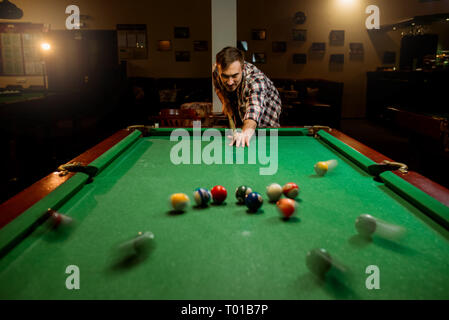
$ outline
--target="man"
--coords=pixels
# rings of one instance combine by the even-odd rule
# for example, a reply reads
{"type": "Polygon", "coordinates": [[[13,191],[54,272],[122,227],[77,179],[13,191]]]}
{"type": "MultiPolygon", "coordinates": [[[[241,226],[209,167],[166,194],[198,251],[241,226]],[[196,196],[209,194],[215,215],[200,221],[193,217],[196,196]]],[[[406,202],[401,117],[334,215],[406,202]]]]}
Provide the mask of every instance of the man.
{"type": "Polygon", "coordinates": [[[281,111],[281,101],[279,94],[272,81],[255,66],[245,61],[243,54],[239,49],[232,47],[226,47],[219,52],[216,56],[216,63],[213,69],[213,81],[216,93],[223,105],[223,112],[239,126],[242,125],[242,132],[235,132],[230,145],[236,144],[237,147],[241,147],[249,146],[249,142],[257,127],[265,128],[270,127],[279,127],[279,118],[281,111]]]}

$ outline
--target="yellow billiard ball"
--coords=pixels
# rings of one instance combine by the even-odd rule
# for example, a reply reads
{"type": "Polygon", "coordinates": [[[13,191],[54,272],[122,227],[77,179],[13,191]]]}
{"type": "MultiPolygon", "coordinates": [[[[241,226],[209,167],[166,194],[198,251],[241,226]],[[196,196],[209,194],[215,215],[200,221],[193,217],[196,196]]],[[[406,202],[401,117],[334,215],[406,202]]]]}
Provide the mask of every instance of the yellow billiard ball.
{"type": "Polygon", "coordinates": [[[174,193],[176,194],[172,194],[170,198],[170,203],[174,210],[178,211],[182,211],[186,208],[190,201],[189,197],[186,194],[182,193],[174,193]]]}

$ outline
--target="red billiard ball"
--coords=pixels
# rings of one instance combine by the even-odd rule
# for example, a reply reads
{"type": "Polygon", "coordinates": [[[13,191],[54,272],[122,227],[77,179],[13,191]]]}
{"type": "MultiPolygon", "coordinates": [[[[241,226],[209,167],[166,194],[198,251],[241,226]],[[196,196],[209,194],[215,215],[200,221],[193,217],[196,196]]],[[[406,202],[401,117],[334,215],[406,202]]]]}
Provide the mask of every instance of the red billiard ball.
{"type": "Polygon", "coordinates": [[[295,201],[295,200],[284,198],[282,199],[280,199],[276,204],[280,212],[283,216],[283,217],[287,219],[291,217],[294,213],[296,209],[297,205],[295,201]]]}
{"type": "Polygon", "coordinates": [[[299,193],[299,188],[297,184],[291,182],[286,184],[283,187],[283,192],[285,196],[291,199],[293,199],[297,197],[299,193]]]}
{"type": "Polygon", "coordinates": [[[219,185],[212,187],[211,192],[212,198],[214,203],[219,204],[223,202],[226,198],[227,196],[227,191],[223,186],[219,185]]]}

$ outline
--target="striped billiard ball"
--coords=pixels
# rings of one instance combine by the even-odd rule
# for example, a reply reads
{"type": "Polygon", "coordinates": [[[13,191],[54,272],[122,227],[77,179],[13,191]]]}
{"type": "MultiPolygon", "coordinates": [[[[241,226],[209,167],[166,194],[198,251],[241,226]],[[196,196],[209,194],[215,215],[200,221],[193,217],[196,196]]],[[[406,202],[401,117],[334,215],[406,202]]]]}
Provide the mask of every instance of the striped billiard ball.
{"type": "Polygon", "coordinates": [[[196,204],[199,206],[207,206],[210,201],[212,197],[212,196],[209,190],[204,188],[198,188],[196,189],[195,190],[193,196],[196,204]]]}
{"type": "Polygon", "coordinates": [[[299,193],[299,189],[298,185],[292,182],[288,183],[283,186],[283,192],[285,196],[291,199],[295,199],[298,195],[299,193]]]}
{"type": "Polygon", "coordinates": [[[174,193],[176,194],[172,194],[170,198],[170,203],[174,210],[177,211],[183,211],[188,205],[190,201],[189,198],[186,194],[182,193],[174,193]]]}

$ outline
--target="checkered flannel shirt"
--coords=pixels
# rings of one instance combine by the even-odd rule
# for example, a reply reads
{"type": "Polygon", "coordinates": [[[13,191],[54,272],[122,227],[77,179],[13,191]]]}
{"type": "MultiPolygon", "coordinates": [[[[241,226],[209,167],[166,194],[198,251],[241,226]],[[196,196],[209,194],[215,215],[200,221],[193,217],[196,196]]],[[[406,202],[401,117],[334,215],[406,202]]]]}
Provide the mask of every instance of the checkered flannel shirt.
{"type": "MultiPolygon", "coordinates": [[[[242,82],[236,91],[237,97],[236,105],[231,106],[233,110],[237,110],[242,121],[250,119],[256,121],[259,127],[279,127],[279,118],[281,111],[281,101],[279,93],[272,81],[255,66],[245,61],[243,69],[242,82]]],[[[221,92],[225,97],[229,97],[232,93],[227,92],[222,82],[216,67],[213,72],[213,81],[215,88],[221,92]]]]}

